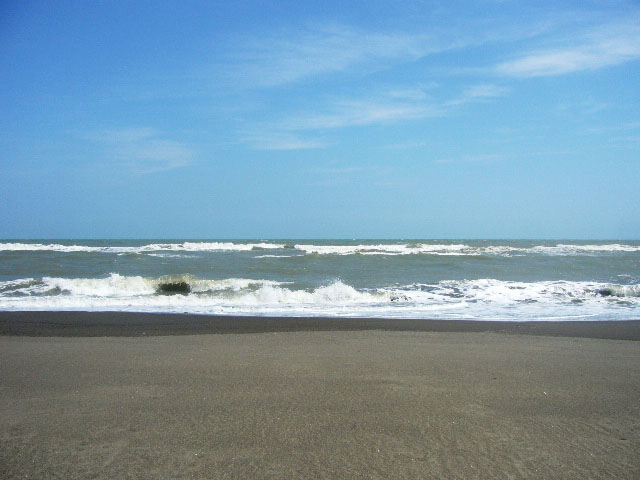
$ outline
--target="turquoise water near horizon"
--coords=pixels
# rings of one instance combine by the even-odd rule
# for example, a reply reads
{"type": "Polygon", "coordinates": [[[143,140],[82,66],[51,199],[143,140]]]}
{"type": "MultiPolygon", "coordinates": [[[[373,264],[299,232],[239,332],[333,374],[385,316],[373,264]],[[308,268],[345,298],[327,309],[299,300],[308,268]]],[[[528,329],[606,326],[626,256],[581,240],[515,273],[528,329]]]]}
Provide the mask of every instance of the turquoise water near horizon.
{"type": "Polygon", "coordinates": [[[145,240],[65,240],[0,240],[0,310],[58,310],[179,312],[213,314],[375,317],[445,319],[558,320],[562,319],[595,320],[640,318],[640,241],[502,240],[343,240],[321,239],[218,240],[151,239],[145,240]],[[183,291],[167,292],[163,285],[183,285],[183,291]]]}

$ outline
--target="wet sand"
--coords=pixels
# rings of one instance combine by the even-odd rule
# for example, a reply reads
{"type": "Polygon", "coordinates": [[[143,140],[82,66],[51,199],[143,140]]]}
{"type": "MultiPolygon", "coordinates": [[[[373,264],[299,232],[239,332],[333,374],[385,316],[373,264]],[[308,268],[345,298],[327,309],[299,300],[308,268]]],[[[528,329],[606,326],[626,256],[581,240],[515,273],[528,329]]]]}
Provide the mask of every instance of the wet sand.
{"type": "Polygon", "coordinates": [[[449,322],[342,319],[264,319],[133,314],[0,313],[0,478],[500,478],[640,478],[640,322],[578,322],[503,324],[499,322],[449,322]]]}
{"type": "Polygon", "coordinates": [[[273,317],[227,316],[114,312],[0,312],[0,335],[37,336],[68,336],[81,337],[104,336],[123,336],[128,337],[145,336],[245,333],[293,332],[298,331],[357,331],[366,330],[444,332],[489,332],[526,335],[561,336],[626,340],[640,340],[640,320],[626,321],[537,321],[523,322],[501,321],[465,321],[364,318],[273,317]]]}

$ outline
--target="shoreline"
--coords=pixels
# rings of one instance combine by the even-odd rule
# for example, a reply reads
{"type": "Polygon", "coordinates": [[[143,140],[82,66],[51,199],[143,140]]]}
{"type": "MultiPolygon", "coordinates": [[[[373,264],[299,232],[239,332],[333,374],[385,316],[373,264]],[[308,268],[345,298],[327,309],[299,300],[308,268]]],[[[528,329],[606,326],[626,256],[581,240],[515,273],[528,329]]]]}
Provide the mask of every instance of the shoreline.
{"type": "Polygon", "coordinates": [[[390,331],[461,333],[499,333],[513,335],[528,335],[640,341],[640,320],[630,320],[592,321],[588,320],[568,321],[510,321],[399,319],[339,317],[289,317],[233,316],[162,313],[55,311],[20,311],[12,312],[2,311],[0,315],[0,336],[55,337],[127,337],[259,333],[328,331],[369,331],[373,330],[390,331]]]}

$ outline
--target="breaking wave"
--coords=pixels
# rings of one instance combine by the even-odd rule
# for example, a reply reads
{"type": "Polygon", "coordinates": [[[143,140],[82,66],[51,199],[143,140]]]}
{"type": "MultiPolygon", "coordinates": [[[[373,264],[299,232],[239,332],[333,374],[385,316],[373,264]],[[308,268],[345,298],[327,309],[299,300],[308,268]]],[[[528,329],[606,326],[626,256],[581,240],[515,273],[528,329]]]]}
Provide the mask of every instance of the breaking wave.
{"type": "MultiPolygon", "coordinates": [[[[272,250],[296,250],[307,255],[408,255],[479,256],[487,255],[492,256],[544,255],[555,256],[591,255],[640,252],[640,245],[633,245],[616,243],[604,244],[566,244],[522,246],[503,244],[470,245],[463,243],[435,243],[419,242],[364,244],[301,244],[265,242],[204,242],[152,243],[138,246],[116,245],[66,245],[58,243],[50,243],[0,242],[0,251],[8,252],[33,251],[45,252],[76,253],[148,254],[154,256],[170,256],[183,252],[244,252],[272,250]]],[[[254,256],[257,258],[287,258],[295,255],[289,253],[285,254],[266,253],[254,256]]]]}
{"type": "Polygon", "coordinates": [[[621,252],[640,252],[640,246],[635,245],[613,244],[594,245],[558,244],[554,246],[541,245],[529,247],[522,247],[506,245],[497,245],[475,246],[464,244],[438,244],[411,242],[406,244],[348,245],[322,245],[298,244],[294,247],[309,254],[330,255],[350,255],[354,254],[369,255],[400,255],[423,254],[459,256],[477,256],[484,255],[507,256],[521,254],[544,254],[552,256],[561,256],[587,254],[595,254],[621,252]]]}
{"type": "Polygon", "coordinates": [[[590,282],[551,281],[529,282],[512,282],[493,279],[449,280],[431,284],[414,284],[379,288],[357,289],[339,280],[312,288],[302,288],[288,282],[244,278],[204,279],[189,275],[175,275],[152,278],[112,274],[104,278],[63,278],[53,277],[29,278],[0,282],[0,310],[56,310],[180,312],[214,314],[368,317],[413,318],[548,320],[572,318],[581,319],[623,319],[638,318],[640,311],[640,285],[619,285],[590,282]]]}
{"type": "Polygon", "coordinates": [[[244,251],[274,249],[285,248],[284,244],[264,243],[205,242],[183,242],[181,243],[156,243],[139,246],[101,246],[79,245],[48,244],[36,243],[0,243],[0,251],[48,251],[68,253],[80,252],[95,253],[130,253],[167,252],[196,252],[237,251],[244,251]]]}

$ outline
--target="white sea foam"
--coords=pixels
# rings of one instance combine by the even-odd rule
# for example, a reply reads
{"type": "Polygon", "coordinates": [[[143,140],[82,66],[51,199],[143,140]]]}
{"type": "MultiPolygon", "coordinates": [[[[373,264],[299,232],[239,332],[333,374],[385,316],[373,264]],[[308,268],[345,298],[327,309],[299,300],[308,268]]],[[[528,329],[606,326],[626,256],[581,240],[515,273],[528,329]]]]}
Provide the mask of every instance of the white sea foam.
{"type": "Polygon", "coordinates": [[[82,278],[76,278],[70,279],[45,277],[41,280],[46,288],[58,290],[67,293],[72,296],[87,297],[85,296],[110,298],[129,297],[154,294],[155,290],[153,283],[148,279],[138,276],[123,276],[116,274],[112,274],[108,277],[99,279],[93,278],[86,279],[82,278]]]}
{"type": "Polygon", "coordinates": [[[138,246],[99,246],[77,245],[48,244],[36,243],[0,243],[0,251],[50,251],[66,253],[83,252],[93,253],[98,252],[122,254],[135,254],[153,252],[177,252],[177,251],[188,252],[244,251],[274,249],[284,248],[284,244],[265,243],[267,242],[253,243],[215,242],[184,242],[180,243],[157,243],[138,246]]]}
{"type": "MultiPolygon", "coordinates": [[[[293,245],[265,242],[193,242],[171,243],[154,243],[138,246],[114,245],[65,245],[57,243],[46,244],[40,243],[6,242],[0,244],[0,251],[48,251],[66,253],[76,253],[80,252],[97,253],[169,255],[175,252],[235,252],[289,249],[293,248],[306,254],[325,255],[414,255],[419,254],[451,256],[478,256],[482,255],[505,256],[536,254],[553,256],[592,255],[607,253],[627,253],[640,252],[640,245],[632,245],[616,243],[608,244],[572,244],[538,245],[528,247],[494,244],[475,246],[462,243],[442,243],[438,244],[417,242],[401,243],[356,244],[299,244],[293,245]]],[[[293,255],[262,254],[256,257],[263,258],[269,256],[285,258],[293,255]]]]}
{"type": "Polygon", "coordinates": [[[325,245],[303,244],[296,244],[295,248],[303,251],[308,254],[331,255],[351,255],[355,254],[368,255],[397,255],[420,254],[451,255],[470,254],[466,252],[471,249],[468,245],[460,244],[420,244],[411,243],[407,244],[380,244],[340,245],[325,245]]]}
{"type": "Polygon", "coordinates": [[[525,249],[533,252],[546,253],[552,255],[576,255],[586,253],[621,252],[640,252],[640,246],[635,245],[615,244],[604,244],[600,245],[596,244],[591,245],[567,244],[558,244],[554,246],[537,246],[530,249],[525,249]]]}
{"type": "Polygon", "coordinates": [[[0,310],[105,310],[183,312],[215,314],[276,315],[305,315],[366,316],[408,318],[499,319],[534,319],[551,320],[563,318],[620,319],[638,318],[640,311],[640,285],[617,285],[589,282],[549,281],[533,282],[512,282],[490,279],[443,281],[433,284],[418,284],[370,289],[357,289],[338,280],[312,289],[295,288],[285,282],[244,278],[202,279],[187,274],[152,278],[112,274],[106,278],[72,279],[45,277],[41,279],[29,278],[0,282],[0,310]],[[190,294],[160,294],[160,284],[184,282],[190,286],[190,294]]]}
{"type": "Polygon", "coordinates": [[[181,244],[172,244],[172,249],[190,251],[245,251],[256,250],[279,249],[284,248],[285,244],[265,243],[267,242],[255,243],[244,243],[222,242],[185,242],[181,244]]]}
{"type": "Polygon", "coordinates": [[[37,243],[0,243],[0,251],[45,251],[68,252],[94,252],[101,251],[101,247],[93,247],[78,245],[45,244],[37,243]]]}
{"type": "Polygon", "coordinates": [[[291,255],[272,255],[269,254],[265,255],[257,255],[252,258],[258,259],[263,258],[285,258],[298,257],[303,256],[303,254],[291,255]]]}
{"type": "Polygon", "coordinates": [[[284,287],[284,283],[263,280],[241,279],[228,279],[216,280],[196,279],[187,275],[147,279],[140,277],[127,277],[113,274],[104,279],[76,279],[44,278],[21,296],[17,296],[1,291],[5,284],[0,284],[0,310],[98,310],[183,312],[217,314],[223,313],[265,315],[275,314],[288,315],[308,315],[349,314],[372,305],[377,301],[387,301],[386,294],[361,292],[339,281],[311,290],[292,289],[284,287]],[[161,295],[157,288],[160,284],[187,280],[192,289],[189,295],[161,295]]]}
{"type": "Polygon", "coordinates": [[[612,244],[593,245],[567,244],[558,244],[553,246],[541,245],[529,247],[521,247],[509,245],[492,245],[474,246],[460,243],[444,244],[437,244],[412,242],[410,243],[399,243],[344,245],[330,245],[296,244],[295,248],[308,254],[329,255],[406,255],[425,254],[447,256],[479,256],[483,255],[500,256],[505,256],[531,254],[543,254],[551,256],[559,256],[623,252],[640,252],[640,246],[636,245],[612,244]]]}

